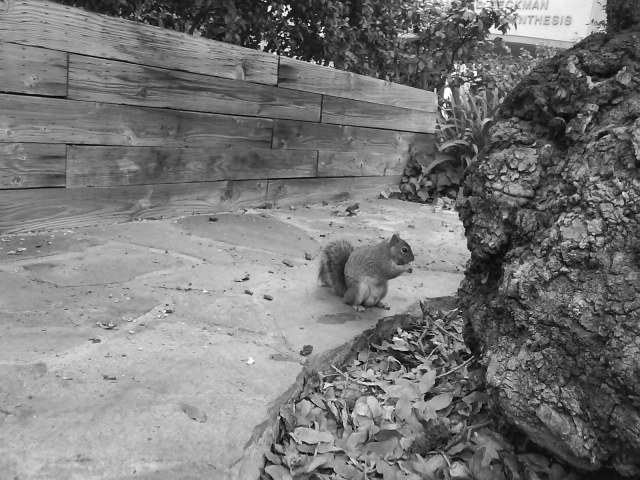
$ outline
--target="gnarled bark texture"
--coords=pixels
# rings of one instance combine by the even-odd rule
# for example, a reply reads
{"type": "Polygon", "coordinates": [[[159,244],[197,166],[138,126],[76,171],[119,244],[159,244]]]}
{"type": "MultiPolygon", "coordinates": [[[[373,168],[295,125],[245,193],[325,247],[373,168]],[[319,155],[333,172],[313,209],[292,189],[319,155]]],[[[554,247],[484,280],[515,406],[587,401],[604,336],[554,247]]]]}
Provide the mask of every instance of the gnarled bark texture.
{"type": "Polygon", "coordinates": [[[466,184],[467,198],[460,210],[472,256],[460,291],[461,307],[467,321],[466,339],[488,360],[487,380],[505,417],[539,443],[579,468],[594,470],[605,464],[614,465],[622,474],[640,476],[640,30],[637,26],[613,36],[600,35],[590,38],[538,67],[507,99],[501,117],[492,130],[491,146],[485,157],[472,168],[466,184]]]}
{"type": "Polygon", "coordinates": [[[640,2],[627,0],[606,0],[607,30],[613,34],[632,27],[640,22],[640,2]]]}

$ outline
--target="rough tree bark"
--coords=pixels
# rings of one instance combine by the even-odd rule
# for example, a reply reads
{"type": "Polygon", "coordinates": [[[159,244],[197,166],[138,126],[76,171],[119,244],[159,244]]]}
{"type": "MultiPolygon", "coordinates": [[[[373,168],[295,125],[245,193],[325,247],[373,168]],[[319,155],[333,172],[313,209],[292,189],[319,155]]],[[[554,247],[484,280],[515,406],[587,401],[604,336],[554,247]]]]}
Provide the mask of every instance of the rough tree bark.
{"type": "Polygon", "coordinates": [[[461,309],[467,321],[466,340],[487,360],[487,381],[502,415],[536,442],[580,469],[593,470],[610,464],[624,475],[640,477],[640,25],[640,1],[610,0],[607,9],[611,33],[591,37],[540,66],[511,93],[491,134],[491,145],[485,157],[472,168],[465,184],[466,199],[460,208],[471,256],[460,290],[461,309]]]}
{"type": "Polygon", "coordinates": [[[609,33],[615,34],[616,33],[632,27],[640,22],[640,2],[633,0],[607,0],[606,8],[607,22],[607,26],[609,33]]]}

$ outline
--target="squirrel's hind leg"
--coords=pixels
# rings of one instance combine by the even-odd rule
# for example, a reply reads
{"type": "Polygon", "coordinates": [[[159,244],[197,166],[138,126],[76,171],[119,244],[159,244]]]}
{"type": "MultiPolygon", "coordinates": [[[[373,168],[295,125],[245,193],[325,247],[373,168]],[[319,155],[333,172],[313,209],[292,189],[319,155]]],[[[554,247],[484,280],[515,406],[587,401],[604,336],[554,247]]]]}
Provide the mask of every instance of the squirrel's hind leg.
{"type": "Polygon", "coordinates": [[[389,310],[390,310],[390,306],[382,301],[385,296],[386,296],[388,289],[388,284],[385,282],[383,282],[379,285],[377,301],[375,306],[382,309],[389,310]]]}
{"type": "Polygon", "coordinates": [[[363,301],[368,294],[368,286],[361,282],[351,286],[345,293],[343,297],[344,302],[352,306],[357,311],[364,311],[363,301]]]}
{"type": "Polygon", "coordinates": [[[346,303],[352,305],[356,311],[364,311],[365,307],[377,307],[385,309],[390,309],[390,307],[381,301],[387,293],[387,286],[386,282],[379,282],[374,279],[363,277],[356,285],[352,285],[344,294],[343,299],[346,303]]]}

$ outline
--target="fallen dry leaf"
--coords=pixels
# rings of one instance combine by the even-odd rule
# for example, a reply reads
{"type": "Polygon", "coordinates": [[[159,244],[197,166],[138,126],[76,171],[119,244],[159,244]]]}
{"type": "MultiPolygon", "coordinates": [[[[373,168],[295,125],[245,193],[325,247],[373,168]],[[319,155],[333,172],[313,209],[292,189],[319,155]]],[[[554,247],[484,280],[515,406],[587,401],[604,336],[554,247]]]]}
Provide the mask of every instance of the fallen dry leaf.
{"type": "Polygon", "coordinates": [[[310,355],[313,351],[313,346],[311,345],[304,345],[302,349],[301,349],[299,353],[303,356],[307,356],[310,355]]]}
{"type": "Polygon", "coordinates": [[[192,419],[201,423],[207,422],[207,417],[206,413],[197,407],[184,403],[180,405],[180,406],[184,413],[192,419]]]}
{"type": "Polygon", "coordinates": [[[108,330],[113,329],[118,326],[112,322],[106,323],[100,322],[96,322],[97,326],[100,326],[98,327],[108,330]]]}

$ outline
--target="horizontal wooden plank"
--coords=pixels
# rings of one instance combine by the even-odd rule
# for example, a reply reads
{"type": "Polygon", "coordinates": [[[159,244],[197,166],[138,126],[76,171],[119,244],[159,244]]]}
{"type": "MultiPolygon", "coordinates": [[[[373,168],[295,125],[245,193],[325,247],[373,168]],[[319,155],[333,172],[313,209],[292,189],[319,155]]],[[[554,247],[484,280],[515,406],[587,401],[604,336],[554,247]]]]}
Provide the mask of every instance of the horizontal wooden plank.
{"type": "Polygon", "coordinates": [[[317,173],[317,151],[279,151],[268,149],[230,149],[131,147],[70,146],[67,165],[67,187],[92,186],[140,185],[148,184],[277,178],[314,177],[317,173]]]}
{"type": "Polygon", "coordinates": [[[319,121],[322,96],[315,94],[204,75],[145,66],[72,54],[69,60],[69,91],[68,98],[82,100],[196,111],[275,118],[319,121]]]}
{"type": "Polygon", "coordinates": [[[396,154],[417,151],[429,153],[434,151],[435,134],[408,132],[400,132],[363,127],[343,126],[284,120],[278,120],[274,122],[273,149],[298,149],[347,152],[374,151],[382,153],[396,154]]]}
{"type": "Polygon", "coordinates": [[[428,112],[437,112],[437,97],[435,93],[339,70],[281,56],[278,77],[278,86],[309,92],[319,93],[336,97],[352,99],[428,112]]]}
{"type": "Polygon", "coordinates": [[[426,112],[356,100],[325,96],[323,100],[321,122],[331,124],[360,126],[413,132],[434,133],[436,125],[436,114],[432,112],[426,112]]]}
{"type": "Polygon", "coordinates": [[[198,213],[203,214],[265,205],[267,181],[230,182],[210,182],[168,185],[155,185],[103,188],[91,187],[83,188],[20,190],[10,190],[0,191],[0,234],[57,229],[152,218],[169,218],[198,213]]]}
{"type": "Polygon", "coordinates": [[[25,142],[136,146],[155,146],[220,148],[235,147],[270,148],[272,133],[272,120],[246,117],[211,114],[78,101],[61,99],[0,94],[0,142],[25,142]]]}
{"type": "Polygon", "coordinates": [[[333,201],[356,200],[371,198],[376,198],[381,193],[398,187],[402,176],[384,176],[382,177],[357,177],[275,180],[268,182],[267,203],[277,207],[282,207],[312,203],[320,203],[324,201],[333,201]]]}
{"type": "Polygon", "coordinates": [[[8,143],[10,144],[0,144],[0,189],[47,187],[64,187],[65,185],[66,145],[61,145],[8,143]]]}
{"type": "Polygon", "coordinates": [[[376,152],[333,152],[319,151],[318,168],[318,176],[323,177],[358,176],[378,176],[401,175],[411,156],[409,153],[391,154],[376,152]]]}
{"type": "Polygon", "coordinates": [[[226,78],[273,85],[277,84],[278,57],[255,50],[184,34],[170,30],[97,14],[43,0],[12,0],[4,3],[4,9],[0,8],[0,40],[98,57],[211,75],[226,78]]]}
{"type": "Polygon", "coordinates": [[[0,41],[0,92],[7,92],[36,95],[65,97],[67,91],[67,53],[7,43],[0,41]]]}

